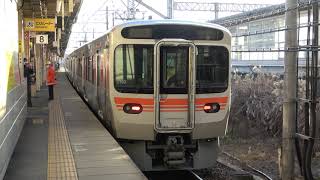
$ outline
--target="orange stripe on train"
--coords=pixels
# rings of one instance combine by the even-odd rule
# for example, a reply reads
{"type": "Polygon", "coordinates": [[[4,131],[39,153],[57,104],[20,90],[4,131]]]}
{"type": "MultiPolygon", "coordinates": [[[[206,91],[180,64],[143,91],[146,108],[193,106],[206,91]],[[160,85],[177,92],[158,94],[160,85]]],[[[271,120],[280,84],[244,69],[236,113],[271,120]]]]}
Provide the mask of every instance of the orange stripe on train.
{"type": "MultiPolygon", "coordinates": [[[[114,99],[116,104],[118,105],[122,105],[128,103],[137,103],[143,105],[154,105],[154,99],[152,98],[131,98],[115,97],[114,99]]],[[[226,96],[224,97],[220,97],[202,98],[196,98],[195,103],[197,105],[203,105],[207,103],[215,103],[226,104],[228,101],[228,97],[226,96]]],[[[161,106],[165,106],[182,105],[188,105],[188,100],[186,99],[162,99],[160,100],[160,104],[161,106]]]]}
{"type": "Polygon", "coordinates": [[[143,105],[154,105],[154,101],[152,97],[152,99],[150,98],[129,98],[115,97],[114,99],[116,104],[122,104],[133,103],[137,103],[143,105]]]}
{"type": "MultiPolygon", "coordinates": [[[[165,109],[186,109],[190,106],[180,105],[169,105],[171,106],[165,105],[160,105],[160,108],[165,109]]],[[[155,107],[152,105],[143,105],[141,106],[145,109],[152,109],[155,107]]],[[[201,109],[205,106],[203,105],[196,105],[195,108],[198,109],[200,108],[201,109]]],[[[117,104],[116,107],[121,108],[123,108],[124,104],[117,104]]],[[[221,103],[220,106],[221,107],[225,107],[226,105],[225,103],[221,103]]]]}
{"type": "MultiPolygon", "coordinates": [[[[186,110],[161,110],[161,112],[189,112],[186,110]]],[[[145,112],[154,112],[154,110],[143,110],[142,113],[145,112]]],[[[198,109],[194,111],[198,112],[204,112],[204,111],[200,109],[198,109]]],[[[118,111],[123,111],[123,109],[118,109],[118,111]]],[[[223,108],[219,109],[222,110],[226,110],[223,108]]]]}
{"type": "MultiPolygon", "coordinates": [[[[154,107],[155,106],[151,106],[143,105],[143,107],[142,105],[143,109],[153,109],[154,107]]],[[[119,104],[115,106],[118,108],[123,108],[124,104],[119,104]]]]}
{"type": "Polygon", "coordinates": [[[196,105],[200,105],[208,103],[227,103],[228,101],[228,97],[226,96],[224,97],[219,97],[203,98],[196,98],[195,103],[196,105]]]}

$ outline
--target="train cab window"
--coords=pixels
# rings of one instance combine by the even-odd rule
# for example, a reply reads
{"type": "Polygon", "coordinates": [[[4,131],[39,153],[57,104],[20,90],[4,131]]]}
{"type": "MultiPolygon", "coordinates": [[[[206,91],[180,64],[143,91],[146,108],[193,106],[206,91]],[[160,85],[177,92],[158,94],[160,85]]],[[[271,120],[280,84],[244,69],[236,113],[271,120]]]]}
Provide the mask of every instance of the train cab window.
{"type": "Polygon", "coordinates": [[[160,52],[160,65],[161,63],[160,72],[160,82],[161,80],[160,89],[160,93],[170,94],[174,94],[187,93],[188,87],[188,56],[189,52],[188,47],[161,47],[160,52]]]}
{"type": "Polygon", "coordinates": [[[217,46],[197,46],[198,50],[197,62],[196,64],[197,68],[196,73],[197,71],[196,78],[196,91],[198,94],[205,93],[217,93],[225,91],[228,87],[229,64],[229,55],[228,51],[225,47],[217,46]]]}
{"type": "Polygon", "coordinates": [[[144,93],[153,94],[153,45],[119,45],[115,51],[115,57],[114,80],[114,84],[117,91],[124,93],[144,93]]]}

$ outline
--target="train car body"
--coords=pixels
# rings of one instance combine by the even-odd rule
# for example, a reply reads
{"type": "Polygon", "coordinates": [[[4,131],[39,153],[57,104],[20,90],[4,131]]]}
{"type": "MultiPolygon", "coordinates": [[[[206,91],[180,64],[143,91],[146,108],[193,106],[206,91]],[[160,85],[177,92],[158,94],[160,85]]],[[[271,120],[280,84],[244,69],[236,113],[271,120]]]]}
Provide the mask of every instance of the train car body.
{"type": "Polygon", "coordinates": [[[101,37],[79,48],[67,57],[65,64],[68,77],[78,91],[98,115],[103,123],[121,143],[142,170],[191,169],[197,169],[210,167],[214,165],[218,151],[218,137],[225,135],[230,109],[230,59],[231,37],[229,30],[217,25],[170,20],[161,20],[157,21],[132,21],[115,27],[101,37]]]}
{"type": "Polygon", "coordinates": [[[15,150],[16,145],[18,141],[27,118],[27,84],[26,80],[23,76],[23,68],[20,58],[24,54],[22,53],[23,49],[19,51],[19,47],[18,42],[22,42],[24,41],[18,38],[19,32],[18,24],[22,24],[22,22],[18,20],[18,16],[17,3],[14,1],[1,1],[0,6],[1,11],[0,14],[0,22],[3,24],[0,28],[0,37],[1,41],[0,48],[0,145],[0,179],[4,179],[8,167],[15,150]]]}

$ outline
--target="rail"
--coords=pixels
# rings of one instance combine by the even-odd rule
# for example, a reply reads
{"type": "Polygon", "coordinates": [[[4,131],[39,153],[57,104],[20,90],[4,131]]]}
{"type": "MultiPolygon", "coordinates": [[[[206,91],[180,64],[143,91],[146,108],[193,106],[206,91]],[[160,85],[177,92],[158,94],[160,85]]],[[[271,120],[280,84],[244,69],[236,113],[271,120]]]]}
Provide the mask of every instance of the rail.
{"type": "Polygon", "coordinates": [[[203,180],[200,176],[193,171],[191,170],[174,170],[170,171],[160,171],[148,172],[144,172],[144,173],[149,180],[164,180],[162,179],[169,180],[174,180],[178,179],[189,180],[203,180]]]}
{"type": "MultiPolygon", "coordinates": [[[[272,178],[266,174],[259,170],[247,164],[244,164],[245,168],[250,170],[251,172],[252,173],[261,177],[267,180],[272,180],[272,178]]],[[[227,156],[232,159],[237,160],[235,161],[241,162],[241,160],[236,157],[235,157],[230,154],[226,152],[223,152],[221,153],[227,156]]]]}
{"type": "Polygon", "coordinates": [[[194,179],[193,177],[193,180],[203,180],[201,177],[191,170],[188,170],[191,175],[193,175],[194,179]]]}

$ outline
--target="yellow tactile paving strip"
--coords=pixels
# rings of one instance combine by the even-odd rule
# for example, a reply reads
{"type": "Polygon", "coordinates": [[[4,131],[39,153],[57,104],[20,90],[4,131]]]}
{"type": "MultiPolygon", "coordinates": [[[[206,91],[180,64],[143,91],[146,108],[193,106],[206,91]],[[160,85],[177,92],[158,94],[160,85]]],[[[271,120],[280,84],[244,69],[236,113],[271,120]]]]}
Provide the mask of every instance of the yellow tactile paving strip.
{"type": "Polygon", "coordinates": [[[48,161],[47,176],[47,180],[78,180],[77,173],[70,143],[68,135],[65,124],[64,116],[61,107],[58,97],[54,100],[49,102],[49,116],[48,151],[48,161]]]}

